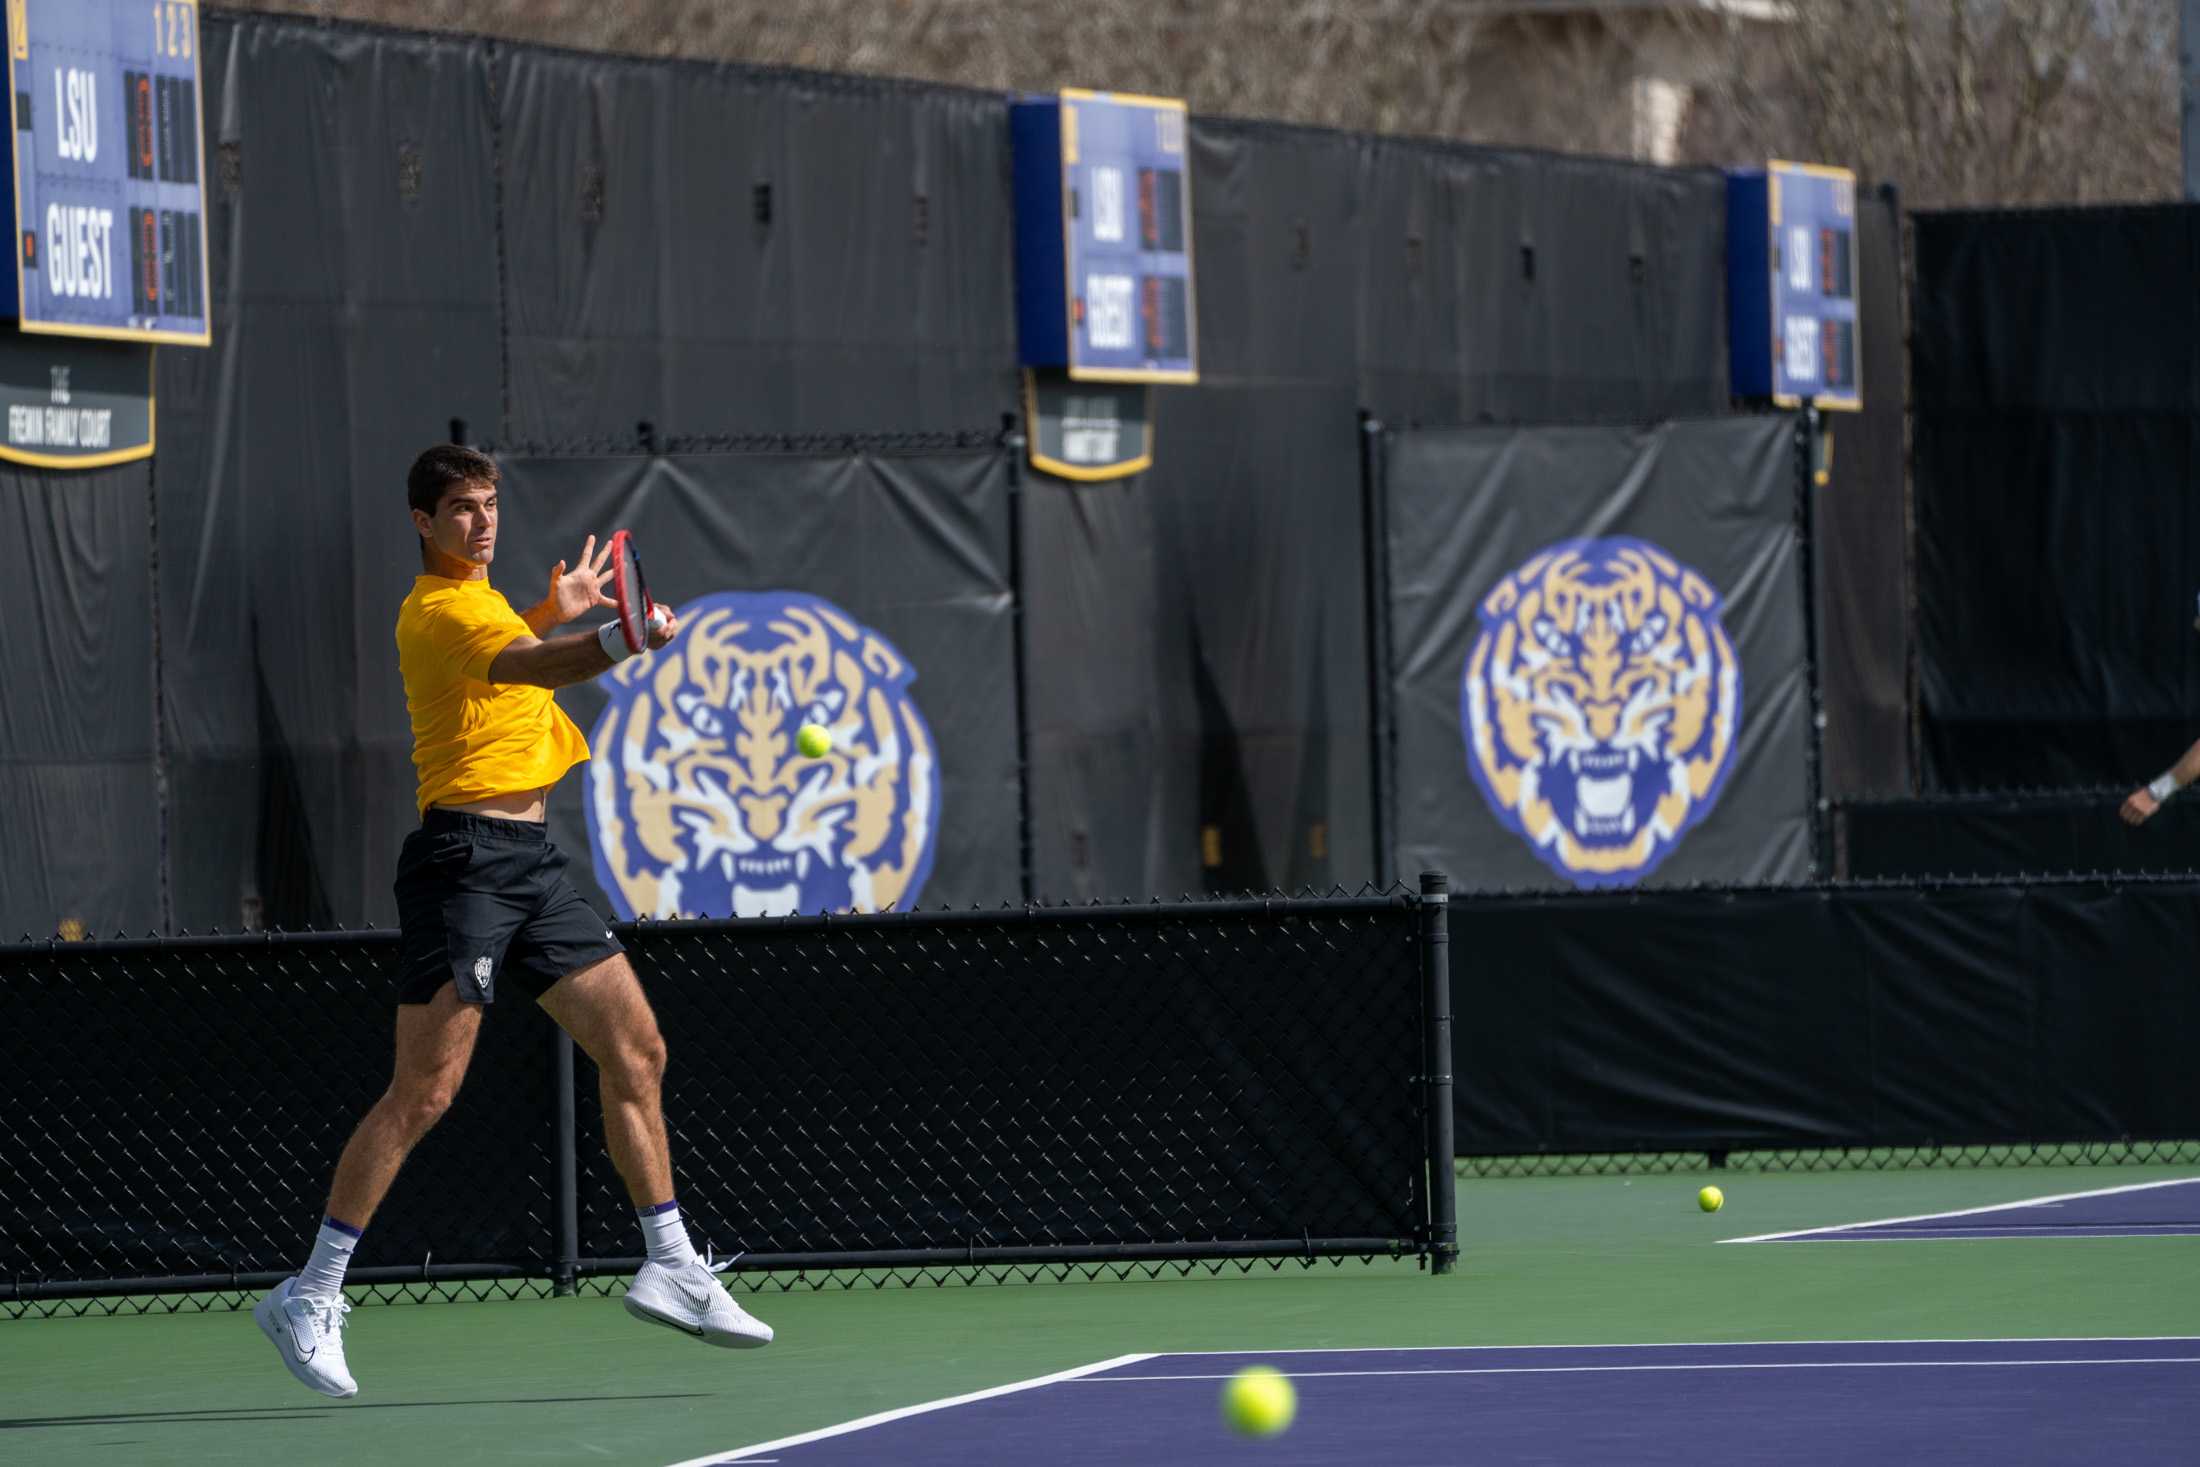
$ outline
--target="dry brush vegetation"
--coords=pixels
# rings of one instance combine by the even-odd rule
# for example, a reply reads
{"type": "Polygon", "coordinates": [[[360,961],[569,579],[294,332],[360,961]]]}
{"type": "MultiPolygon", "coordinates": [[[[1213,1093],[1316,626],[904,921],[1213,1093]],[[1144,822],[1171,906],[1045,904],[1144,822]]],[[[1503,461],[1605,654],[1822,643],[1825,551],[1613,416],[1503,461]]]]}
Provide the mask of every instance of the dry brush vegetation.
{"type": "MultiPolygon", "coordinates": [[[[1080,0],[1061,6],[997,0],[263,0],[254,8],[484,34],[647,56],[676,56],[911,77],[998,90],[1084,85],[1184,96],[1200,111],[1389,132],[1610,152],[1624,135],[1624,53],[1641,15],[1546,25],[1557,84],[1534,106],[1511,105],[1494,121],[1473,108],[1477,52],[1514,21],[1487,0],[1080,0]],[[1611,44],[1583,44],[1584,27],[1608,27],[1611,44]]],[[[2179,183],[2176,0],[1791,0],[1791,21],[1777,26],[1726,20],[1680,5],[1710,80],[1699,87],[1681,139],[1688,160],[1717,163],[1788,155],[1849,164],[1871,179],[1898,182],[1911,205],[2070,202],[2175,197],[2179,183]]]]}

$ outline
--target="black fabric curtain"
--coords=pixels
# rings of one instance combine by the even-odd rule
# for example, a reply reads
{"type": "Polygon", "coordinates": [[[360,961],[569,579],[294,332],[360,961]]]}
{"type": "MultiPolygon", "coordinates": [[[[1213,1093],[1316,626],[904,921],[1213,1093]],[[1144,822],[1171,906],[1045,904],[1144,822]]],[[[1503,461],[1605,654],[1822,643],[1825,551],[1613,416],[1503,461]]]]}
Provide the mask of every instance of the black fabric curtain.
{"type": "Polygon", "coordinates": [[[1723,411],[1727,398],[1723,294],[1724,183],[1716,173],[1364,138],[1310,129],[1194,117],[1191,128],[1202,360],[1198,387],[1157,389],[1155,467],[1129,484],[1077,488],[1033,474],[1025,491],[1034,859],[1040,894],[1073,898],[1360,883],[1382,867],[1373,822],[1365,516],[1358,409],[1395,422],[1654,417],[1723,411]]]}
{"type": "Polygon", "coordinates": [[[2191,489],[2200,400],[2200,297],[2163,283],[2190,281],[2200,263],[2200,210],[2190,206],[1918,215],[1913,353],[1921,718],[1927,788],[1952,792],[2138,782],[2175,758],[2200,728],[2200,638],[2194,632],[2200,549],[2191,489]]]}
{"type": "Polygon", "coordinates": [[[1006,100],[998,95],[889,82],[517,49],[501,48],[493,70],[502,150],[510,393],[507,439],[538,443],[626,435],[642,420],[666,435],[930,431],[995,428],[1016,401],[1006,100]]]}
{"type": "Polygon", "coordinates": [[[1201,766],[1199,839],[1208,890],[1325,889],[1339,879],[1367,880],[1373,860],[1367,743],[1369,719],[1356,415],[1346,384],[1279,384],[1257,389],[1218,385],[1171,396],[1159,427],[1170,447],[1152,475],[1163,514],[1161,533],[1182,575],[1186,618],[1176,631],[1177,655],[1186,658],[1198,720],[1201,766]]]}
{"type": "Polygon", "coordinates": [[[0,469],[0,676],[0,823],[7,831],[8,855],[0,864],[0,934],[46,937],[57,932],[142,935],[159,925],[161,860],[153,715],[154,648],[150,577],[150,463],[64,474],[0,469]]]}
{"type": "Polygon", "coordinates": [[[2124,824],[2117,812],[2129,789],[2116,786],[2082,790],[1859,803],[1835,808],[1834,820],[1838,875],[1855,879],[1905,879],[1966,876],[2013,878],[2058,873],[2200,871],[2200,804],[2174,800],[2140,828],[2124,824]]]}
{"type": "MultiPolygon", "coordinates": [[[[389,619],[414,570],[399,488],[411,457],[446,437],[525,446],[532,458],[706,456],[777,436],[988,442],[1017,409],[1003,98],[914,84],[586,55],[276,16],[215,14],[204,23],[213,347],[158,352],[159,456],[146,493],[153,532],[128,574],[158,562],[137,684],[160,691],[145,720],[110,699],[102,740],[148,725],[156,735],[111,758],[23,737],[6,751],[43,850],[60,850],[92,763],[143,766],[145,782],[99,793],[145,830],[105,898],[50,890],[69,858],[31,874],[10,920],[40,932],[73,915],[98,927],[316,926],[388,917],[388,861],[411,822],[409,740],[390,657],[389,619]]],[[[1195,117],[1191,132],[1204,372],[1198,387],[1158,390],[1156,467],[1132,484],[1080,489],[1024,475],[1020,556],[1025,696],[997,711],[1027,762],[1008,774],[1028,817],[997,819],[998,792],[957,794],[957,809],[985,810],[983,850],[943,831],[932,895],[1085,897],[1360,882],[1375,873],[1359,418],[1516,421],[1717,412],[1725,397],[1718,175],[1195,117]]],[[[1006,640],[978,637],[923,657],[923,689],[1015,686],[1015,613],[1006,640]]],[[[25,503],[67,493],[77,477],[24,475],[25,503]]]]}
{"type": "Polygon", "coordinates": [[[1187,580],[1161,540],[1157,479],[1150,473],[1111,483],[1079,485],[1030,474],[1020,490],[1020,548],[1024,570],[1029,781],[1035,892],[1046,899],[1082,901],[1192,892],[1203,880],[1199,842],[1201,746],[1188,657],[1180,634],[1186,619],[1187,580]]]}
{"type": "Polygon", "coordinates": [[[1364,405],[1391,425],[1491,422],[1648,422],[1724,412],[1729,401],[1724,272],[1725,183],[1715,170],[1660,170],[1602,160],[1376,139],[1365,144],[1359,237],[1361,379],[1364,405]]]}
{"type": "Polygon", "coordinates": [[[497,580],[520,605],[541,598],[550,564],[577,558],[587,535],[627,527],[641,546],[652,596],[679,611],[684,630],[672,646],[560,693],[561,705],[591,739],[593,759],[555,789],[549,825],[581,892],[616,917],[714,916],[997,903],[1022,891],[1013,599],[1010,594],[1008,464],[1000,452],[898,456],[693,455],[652,459],[507,457],[497,580]],[[826,760],[802,759],[791,738],[803,721],[833,728],[838,746],[826,760]]]}
{"type": "Polygon", "coordinates": [[[1792,418],[1762,417],[1675,423],[1653,428],[1434,429],[1397,434],[1386,448],[1391,701],[1395,735],[1397,870],[1444,869],[1460,889],[1632,885],[1642,882],[1795,881],[1811,875],[1810,724],[1792,418]]]}
{"type": "Polygon", "coordinates": [[[1912,619],[1908,513],[1902,228],[1898,197],[1890,190],[1858,197],[1856,221],[1864,410],[1824,415],[1833,440],[1830,482],[1815,495],[1812,521],[1821,694],[1824,713],[1823,775],[1825,795],[1833,801],[1899,797],[1915,792],[1909,683],[1912,619]]]}
{"type": "Polygon", "coordinates": [[[2200,1124],[2200,1071],[2188,1059],[2200,1036],[2200,990],[2190,981],[2188,956],[2200,934],[2200,883],[2184,880],[1894,889],[1642,893],[1623,898],[1570,896],[1456,901],[1451,912],[1458,1152],[1473,1155],[1849,1146],[1899,1146],[2185,1138],[2200,1124]]]}
{"type": "Polygon", "coordinates": [[[213,347],[158,351],[160,595],[173,925],[185,929],[354,924],[387,911],[390,861],[413,816],[409,801],[410,741],[393,667],[392,618],[418,564],[403,497],[404,472],[419,449],[449,436],[452,419],[493,426],[501,399],[495,162],[485,43],[210,16],[205,27],[213,347]]]}

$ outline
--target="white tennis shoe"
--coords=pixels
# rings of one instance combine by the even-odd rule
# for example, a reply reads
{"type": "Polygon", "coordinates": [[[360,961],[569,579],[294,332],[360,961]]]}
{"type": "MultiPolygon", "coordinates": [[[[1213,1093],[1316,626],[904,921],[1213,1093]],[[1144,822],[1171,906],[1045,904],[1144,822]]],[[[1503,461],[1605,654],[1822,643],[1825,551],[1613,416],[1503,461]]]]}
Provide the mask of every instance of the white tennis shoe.
{"type": "Polygon", "coordinates": [[[700,1257],[676,1269],[645,1261],[624,1296],[626,1311],[640,1319],[672,1328],[725,1348],[758,1348],[773,1341],[773,1329],[747,1313],[733,1300],[711,1266],[700,1257]]]}
{"type": "Polygon", "coordinates": [[[345,1398],[355,1395],[358,1388],[347,1367],[342,1334],[351,1305],[340,1296],[334,1300],[295,1294],[296,1275],[282,1280],[254,1306],[253,1316],[265,1335],[273,1342],[290,1373],[309,1388],[330,1397],[345,1398]]]}

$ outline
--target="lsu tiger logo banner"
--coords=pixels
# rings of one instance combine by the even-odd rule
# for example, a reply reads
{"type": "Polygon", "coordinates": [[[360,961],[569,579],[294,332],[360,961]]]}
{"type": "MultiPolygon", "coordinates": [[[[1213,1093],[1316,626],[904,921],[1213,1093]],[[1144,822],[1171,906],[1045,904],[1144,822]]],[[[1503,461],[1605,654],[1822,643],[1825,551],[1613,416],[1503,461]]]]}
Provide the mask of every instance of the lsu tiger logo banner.
{"type": "Polygon", "coordinates": [[[1479,632],[1465,664],[1460,708],[1470,769],[1491,809],[1554,873],[1582,888],[1631,886],[1654,870],[1713,809],[1732,769],[1742,713],[1741,666],[1721,619],[1722,597],[1707,579],[1646,540],[1614,537],[1564,541],[1541,550],[1500,581],[1479,607],[1479,632]]]}
{"type": "Polygon", "coordinates": [[[757,916],[912,908],[931,870],[939,824],[938,770],[934,737],[909,691],[916,672],[887,639],[827,600],[795,591],[712,594],[678,608],[683,630],[667,648],[621,663],[600,679],[611,699],[592,731],[586,811],[597,878],[622,917],[757,916]],[[816,723],[832,733],[832,748],[818,760],[799,755],[794,738],[803,723],[816,723]]]}

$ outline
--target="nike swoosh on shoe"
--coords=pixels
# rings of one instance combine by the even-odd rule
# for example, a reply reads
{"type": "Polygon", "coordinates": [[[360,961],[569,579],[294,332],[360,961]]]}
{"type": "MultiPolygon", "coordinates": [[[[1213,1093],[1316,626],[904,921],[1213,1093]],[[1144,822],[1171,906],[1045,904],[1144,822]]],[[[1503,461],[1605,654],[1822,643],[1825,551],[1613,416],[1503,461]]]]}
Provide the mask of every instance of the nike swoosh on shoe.
{"type": "Polygon", "coordinates": [[[706,1331],[699,1325],[691,1326],[638,1304],[636,1309],[653,1321],[698,1337],[706,1337],[706,1331]]]}

